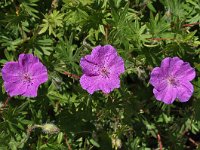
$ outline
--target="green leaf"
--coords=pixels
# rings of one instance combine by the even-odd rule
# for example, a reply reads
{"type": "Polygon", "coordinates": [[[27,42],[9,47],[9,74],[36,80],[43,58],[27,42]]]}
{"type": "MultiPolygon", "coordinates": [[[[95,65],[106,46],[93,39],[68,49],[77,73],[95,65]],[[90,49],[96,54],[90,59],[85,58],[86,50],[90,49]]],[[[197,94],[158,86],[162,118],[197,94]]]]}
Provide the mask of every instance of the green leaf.
{"type": "Polygon", "coordinates": [[[101,146],[93,139],[91,139],[89,140],[92,145],[94,145],[94,146],[99,148],[101,146]]]}
{"type": "Polygon", "coordinates": [[[156,13],[156,10],[150,1],[147,5],[147,6],[152,12],[156,13]]]}

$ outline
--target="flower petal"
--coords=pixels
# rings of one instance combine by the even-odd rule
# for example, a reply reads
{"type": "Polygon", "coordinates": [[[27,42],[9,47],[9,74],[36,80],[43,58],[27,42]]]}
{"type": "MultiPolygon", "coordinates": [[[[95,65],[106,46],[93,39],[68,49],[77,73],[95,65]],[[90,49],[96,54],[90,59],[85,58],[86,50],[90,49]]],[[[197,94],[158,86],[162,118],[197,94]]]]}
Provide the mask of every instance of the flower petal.
{"type": "Polygon", "coordinates": [[[35,76],[32,77],[33,81],[32,82],[39,85],[46,82],[48,79],[48,75],[45,73],[35,76]]]}
{"type": "Polygon", "coordinates": [[[175,76],[176,76],[181,79],[182,78],[185,80],[190,81],[194,79],[196,75],[195,69],[191,67],[189,63],[185,62],[184,62],[179,69],[175,72],[175,76]]]}
{"type": "Polygon", "coordinates": [[[39,62],[39,59],[36,57],[32,55],[34,54],[20,54],[19,57],[19,61],[18,59],[19,64],[24,70],[24,71],[28,72],[29,69],[31,69],[32,65],[39,62]]]}
{"type": "Polygon", "coordinates": [[[157,100],[162,101],[166,104],[172,104],[176,98],[177,96],[177,89],[170,86],[167,86],[166,88],[160,91],[158,91],[158,90],[154,88],[153,91],[154,94],[157,100]]]}
{"type": "Polygon", "coordinates": [[[170,66],[171,57],[170,59],[170,57],[166,57],[166,58],[162,60],[161,65],[161,67],[160,67],[162,70],[162,72],[168,75],[168,70],[170,66]]]}
{"type": "Polygon", "coordinates": [[[123,73],[125,72],[125,68],[123,59],[120,57],[119,56],[115,57],[112,61],[111,60],[108,66],[109,70],[111,74],[114,74],[118,76],[123,73]]]}
{"type": "Polygon", "coordinates": [[[21,71],[21,69],[17,62],[7,62],[4,66],[1,71],[2,71],[2,77],[4,81],[10,82],[14,82],[19,80],[21,78],[19,78],[21,71]]]}
{"type": "Polygon", "coordinates": [[[109,76],[109,78],[103,78],[100,84],[99,85],[101,90],[105,93],[109,93],[115,89],[115,88],[119,88],[120,86],[120,78],[117,76],[109,76]]]}
{"type": "Polygon", "coordinates": [[[80,67],[81,65],[84,74],[91,76],[92,75],[96,75],[94,76],[99,75],[99,68],[97,64],[94,64],[96,63],[92,61],[92,62],[88,60],[85,58],[81,58],[80,63],[80,67]]]}
{"type": "Polygon", "coordinates": [[[161,68],[157,67],[155,67],[152,71],[150,77],[150,83],[155,87],[159,86],[160,82],[160,80],[163,80],[163,76],[161,68]]]}
{"type": "Polygon", "coordinates": [[[80,79],[80,83],[83,89],[84,89],[88,91],[88,93],[93,94],[95,90],[96,91],[101,90],[105,93],[109,93],[115,88],[119,88],[120,86],[120,82],[119,77],[113,77],[113,76],[109,78],[104,78],[100,76],[92,76],[82,75],[82,77],[80,79]]]}
{"type": "Polygon", "coordinates": [[[112,46],[110,45],[105,45],[104,47],[103,45],[100,51],[100,56],[103,58],[101,58],[103,61],[105,66],[106,64],[106,67],[110,65],[110,62],[112,65],[111,61],[116,58],[118,57],[116,49],[112,46]]]}
{"type": "Polygon", "coordinates": [[[4,82],[5,89],[8,94],[12,97],[13,96],[21,95],[22,94],[26,91],[27,87],[26,84],[22,83],[24,82],[16,81],[18,82],[4,82]]]}
{"type": "Polygon", "coordinates": [[[173,74],[173,72],[180,68],[183,63],[183,62],[180,58],[176,57],[170,58],[171,57],[166,57],[168,58],[163,59],[161,63],[161,67],[163,74],[167,75],[171,74],[169,75],[173,74]]]}
{"type": "Polygon", "coordinates": [[[91,55],[86,55],[85,58],[86,59],[91,62],[94,62],[94,64],[102,65],[102,64],[104,65],[109,63],[112,58],[113,57],[117,56],[117,52],[113,46],[109,45],[104,45],[106,46],[98,46],[93,49],[91,55]]]}
{"type": "Polygon", "coordinates": [[[173,57],[172,59],[171,57],[170,65],[170,69],[169,70],[171,75],[174,75],[175,72],[180,69],[183,63],[184,63],[182,59],[181,61],[181,59],[177,57],[173,57]]]}
{"type": "Polygon", "coordinates": [[[35,83],[34,83],[31,85],[27,86],[27,90],[22,94],[22,96],[31,97],[36,97],[37,96],[37,92],[39,85],[35,83]]]}
{"type": "Polygon", "coordinates": [[[100,53],[99,52],[101,48],[101,46],[97,46],[94,48],[93,49],[91,53],[91,55],[87,55],[83,58],[85,59],[89,62],[94,63],[92,64],[97,65],[101,63],[101,61],[99,57],[100,57],[100,53]]]}
{"type": "Polygon", "coordinates": [[[29,69],[29,72],[33,79],[33,82],[37,82],[35,83],[40,84],[46,82],[48,79],[48,74],[47,69],[42,63],[38,62],[38,63],[33,64],[31,69],[29,69]]]}
{"type": "Polygon", "coordinates": [[[167,88],[168,85],[169,87],[167,80],[160,80],[158,85],[155,86],[155,88],[159,91],[161,91],[167,88]]]}
{"type": "Polygon", "coordinates": [[[190,82],[186,81],[185,81],[183,82],[182,82],[180,86],[178,88],[178,93],[177,97],[181,102],[185,102],[189,100],[190,99],[192,95],[194,90],[193,86],[190,82]]]}
{"type": "Polygon", "coordinates": [[[88,91],[88,93],[93,94],[95,90],[96,91],[100,90],[98,83],[100,82],[97,80],[100,80],[100,76],[88,76],[84,74],[85,75],[82,75],[80,79],[80,83],[82,88],[88,91]]]}

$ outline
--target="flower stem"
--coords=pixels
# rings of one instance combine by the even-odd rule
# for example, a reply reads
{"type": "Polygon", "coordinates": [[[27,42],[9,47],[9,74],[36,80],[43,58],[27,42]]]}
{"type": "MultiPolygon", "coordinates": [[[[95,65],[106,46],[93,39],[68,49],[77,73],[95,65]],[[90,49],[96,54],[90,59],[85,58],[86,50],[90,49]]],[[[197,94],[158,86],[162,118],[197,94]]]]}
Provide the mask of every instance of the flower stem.
{"type": "Polygon", "coordinates": [[[8,103],[11,98],[11,97],[8,96],[4,103],[0,105],[0,114],[2,114],[4,109],[7,107],[8,103]]]}
{"type": "Polygon", "coordinates": [[[2,108],[5,108],[8,104],[8,103],[11,98],[9,95],[3,104],[2,108]]]}
{"type": "Polygon", "coordinates": [[[156,41],[167,40],[174,40],[174,38],[148,38],[148,40],[156,41]]]}
{"type": "Polygon", "coordinates": [[[195,25],[199,25],[200,23],[200,22],[195,22],[197,23],[185,24],[181,26],[184,27],[190,27],[195,25]]]}
{"type": "Polygon", "coordinates": [[[66,71],[62,74],[68,75],[66,76],[70,77],[74,79],[78,79],[76,80],[80,79],[80,76],[73,74],[69,72],[66,71]]]}
{"type": "Polygon", "coordinates": [[[68,150],[72,150],[71,146],[68,141],[66,133],[64,134],[64,138],[68,148],[68,150]]]}
{"type": "Polygon", "coordinates": [[[162,143],[161,138],[159,132],[157,135],[157,138],[160,150],[162,150],[162,143]]]}

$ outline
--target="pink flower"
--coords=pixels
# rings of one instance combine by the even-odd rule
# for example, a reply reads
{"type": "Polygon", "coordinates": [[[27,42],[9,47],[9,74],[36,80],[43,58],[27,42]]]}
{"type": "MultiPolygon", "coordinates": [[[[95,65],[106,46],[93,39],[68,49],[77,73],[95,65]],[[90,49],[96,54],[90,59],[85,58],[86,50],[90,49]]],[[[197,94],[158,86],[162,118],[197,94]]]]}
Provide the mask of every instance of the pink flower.
{"type": "Polygon", "coordinates": [[[180,100],[178,101],[184,102],[188,101],[192,95],[194,90],[193,86],[190,82],[196,77],[195,69],[191,67],[189,63],[185,62],[179,58],[175,57],[171,58],[167,57],[168,58],[163,59],[161,65],[161,67],[155,67],[151,73],[150,83],[154,86],[153,92],[157,100],[162,101],[167,104],[169,104],[173,103],[176,98],[180,100]]]}
{"type": "Polygon", "coordinates": [[[116,88],[120,88],[120,74],[121,74],[125,71],[124,66],[124,62],[122,58],[118,56],[117,52],[114,47],[110,45],[107,45],[103,46],[98,46],[93,49],[91,55],[86,55],[85,57],[81,58],[80,64],[82,68],[83,72],[83,74],[80,79],[80,83],[83,89],[87,90],[89,92],[88,93],[92,94],[96,91],[101,90],[105,93],[109,93],[116,88]]]}
{"type": "Polygon", "coordinates": [[[47,81],[48,80],[48,76],[46,67],[39,61],[39,59],[31,54],[20,54],[19,56],[19,60],[16,62],[7,62],[2,69],[2,76],[4,81],[4,85],[7,93],[11,96],[15,96],[20,95],[28,97],[35,97],[37,96],[37,92],[39,85],[47,81]]]}

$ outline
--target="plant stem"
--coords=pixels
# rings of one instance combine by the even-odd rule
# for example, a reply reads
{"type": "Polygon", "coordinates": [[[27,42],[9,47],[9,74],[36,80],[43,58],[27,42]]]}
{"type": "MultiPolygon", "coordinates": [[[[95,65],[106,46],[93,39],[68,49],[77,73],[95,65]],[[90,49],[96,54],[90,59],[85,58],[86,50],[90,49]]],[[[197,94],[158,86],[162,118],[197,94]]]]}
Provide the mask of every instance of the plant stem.
{"type": "Polygon", "coordinates": [[[78,80],[79,78],[80,80],[80,76],[73,74],[69,72],[65,71],[66,72],[62,73],[70,77],[78,80]]]}
{"type": "Polygon", "coordinates": [[[66,133],[65,132],[64,136],[66,144],[67,144],[68,150],[72,150],[72,149],[68,141],[66,133]]]}
{"type": "Polygon", "coordinates": [[[2,108],[5,108],[8,104],[8,103],[11,98],[12,97],[8,96],[3,105],[2,108]]]}
{"type": "Polygon", "coordinates": [[[159,132],[157,135],[157,138],[160,150],[162,150],[162,143],[161,138],[159,132]]]}

